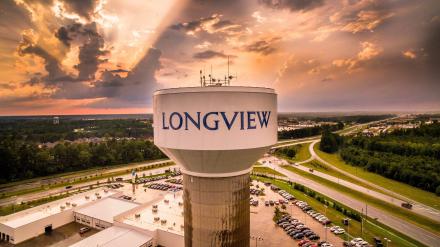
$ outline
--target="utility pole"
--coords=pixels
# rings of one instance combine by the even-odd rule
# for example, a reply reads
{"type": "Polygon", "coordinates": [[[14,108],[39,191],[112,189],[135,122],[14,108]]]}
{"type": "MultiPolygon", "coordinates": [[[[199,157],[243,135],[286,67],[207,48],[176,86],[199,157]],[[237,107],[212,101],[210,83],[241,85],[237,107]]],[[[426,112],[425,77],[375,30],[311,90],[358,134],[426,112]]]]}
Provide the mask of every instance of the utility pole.
{"type": "Polygon", "coordinates": [[[362,207],[361,220],[361,236],[363,239],[363,209],[362,207]]]}

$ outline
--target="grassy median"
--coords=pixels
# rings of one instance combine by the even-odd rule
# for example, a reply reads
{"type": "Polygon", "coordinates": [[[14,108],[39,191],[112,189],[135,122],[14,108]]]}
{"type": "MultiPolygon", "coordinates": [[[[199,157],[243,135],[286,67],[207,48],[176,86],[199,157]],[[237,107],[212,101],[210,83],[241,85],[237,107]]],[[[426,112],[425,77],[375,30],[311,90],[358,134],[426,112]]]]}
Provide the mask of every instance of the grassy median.
{"type": "Polygon", "coordinates": [[[285,175],[268,167],[258,166],[254,166],[252,170],[252,173],[259,174],[265,174],[269,176],[274,175],[278,176],[285,177],[285,175]]]}
{"type": "Polygon", "coordinates": [[[290,146],[279,148],[282,149],[294,149],[295,151],[295,156],[292,158],[285,155],[281,152],[275,152],[275,154],[274,155],[278,157],[286,160],[292,163],[297,162],[301,162],[306,160],[310,158],[312,156],[311,155],[309,151],[309,147],[311,143],[301,143],[303,144],[298,144],[290,146]]]}
{"type": "Polygon", "coordinates": [[[384,192],[368,184],[362,182],[352,177],[346,175],[332,168],[332,167],[322,163],[317,160],[314,160],[309,162],[302,164],[301,165],[309,168],[329,175],[342,180],[356,184],[363,187],[383,193],[385,193],[384,192]]]}
{"type": "Polygon", "coordinates": [[[412,200],[419,202],[436,209],[440,211],[440,197],[430,192],[416,188],[407,184],[392,180],[384,177],[375,173],[369,172],[359,167],[352,166],[346,163],[342,160],[338,154],[330,154],[323,152],[319,150],[319,143],[314,145],[314,150],[318,155],[319,157],[340,169],[350,173],[358,177],[366,180],[396,193],[404,196],[412,200]]]}

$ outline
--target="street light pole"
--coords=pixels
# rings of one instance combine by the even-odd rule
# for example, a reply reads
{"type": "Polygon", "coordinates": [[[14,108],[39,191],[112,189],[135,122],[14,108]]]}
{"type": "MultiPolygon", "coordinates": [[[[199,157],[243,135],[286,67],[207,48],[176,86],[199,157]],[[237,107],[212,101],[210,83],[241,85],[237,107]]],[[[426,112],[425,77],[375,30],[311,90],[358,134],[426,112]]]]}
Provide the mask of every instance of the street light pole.
{"type": "MultiPolygon", "coordinates": [[[[327,228],[326,221],[324,225],[325,236],[325,240],[327,243],[327,228]]],[[[325,209],[325,217],[327,217],[326,214],[327,209],[327,205],[324,205],[325,209]]]]}
{"type": "Polygon", "coordinates": [[[349,239],[349,231],[350,219],[347,219],[348,224],[347,225],[347,232],[346,234],[347,238],[347,242],[349,239]]]}

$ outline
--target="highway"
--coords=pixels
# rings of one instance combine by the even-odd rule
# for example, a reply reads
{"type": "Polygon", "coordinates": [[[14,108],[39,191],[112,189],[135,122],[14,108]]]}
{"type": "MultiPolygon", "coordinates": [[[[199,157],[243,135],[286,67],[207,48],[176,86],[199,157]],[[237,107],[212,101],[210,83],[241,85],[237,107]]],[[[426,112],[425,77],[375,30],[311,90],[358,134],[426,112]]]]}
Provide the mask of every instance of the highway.
{"type": "MultiPolygon", "coordinates": [[[[335,166],[319,157],[316,153],[314,149],[314,145],[320,141],[315,139],[309,146],[309,151],[312,155],[311,159],[315,159],[322,163],[343,174],[366,184],[381,191],[388,193],[386,194],[380,193],[352,183],[342,180],[338,179],[339,183],[345,186],[359,191],[382,200],[393,204],[399,206],[404,202],[411,202],[413,205],[412,211],[419,214],[435,220],[440,222],[440,212],[437,210],[424,204],[416,202],[411,199],[387,189],[377,185],[371,182],[358,177],[335,166]]],[[[324,173],[325,176],[320,176],[329,180],[335,181],[335,178],[324,173]],[[332,177],[330,179],[327,177],[332,177]]]]}
{"type": "MultiPolygon", "coordinates": [[[[81,188],[87,187],[91,185],[97,185],[98,181],[100,184],[108,182],[108,178],[105,178],[72,185],[72,188],[68,189],[64,187],[60,187],[32,193],[0,199],[0,206],[8,205],[13,203],[18,204],[22,202],[35,200],[53,195],[56,195],[70,191],[75,191],[81,188]]],[[[113,172],[124,171],[128,169],[132,169],[145,166],[165,163],[171,160],[161,160],[163,161],[148,162],[125,167],[120,167],[112,169],[107,169],[105,173],[109,173],[113,172]]],[[[147,170],[143,171],[138,174],[139,178],[144,173],[149,176],[150,174],[154,175],[164,173],[166,169],[172,169],[176,167],[176,164],[171,166],[161,167],[154,169],[147,170]]],[[[118,176],[116,177],[121,177],[124,179],[129,179],[132,177],[130,173],[118,176]]]]}
{"type": "MultiPolygon", "coordinates": [[[[440,246],[440,237],[435,234],[399,218],[395,217],[372,206],[368,206],[368,217],[375,218],[380,222],[402,233],[411,237],[428,246],[440,246]]],[[[343,203],[343,204],[360,212],[365,211],[366,203],[354,199],[344,194],[329,188],[312,180],[303,177],[297,174],[281,168],[276,164],[265,162],[264,165],[277,171],[287,176],[290,181],[302,184],[329,197],[336,201],[343,203]]]]}
{"type": "MultiPolygon", "coordinates": [[[[313,160],[317,160],[322,163],[343,174],[356,180],[375,188],[377,190],[372,190],[359,185],[338,178],[318,171],[314,171],[313,174],[336,183],[369,195],[392,204],[401,207],[402,202],[409,202],[413,205],[412,212],[422,215],[440,222],[440,211],[421,203],[415,201],[402,195],[377,185],[369,181],[363,179],[341,169],[324,160],[316,154],[314,147],[320,140],[315,138],[307,141],[293,142],[276,146],[271,149],[274,149],[306,143],[311,143],[309,146],[309,152],[312,156],[304,162],[297,162],[295,167],[304,171],[309,172],[309,168],[300,165],[309,162],[313,160]],[[385,193],[377,192],[381,191],[385,193]]],[[[285,161],[287,165],[289,163],[285,161]]]]}

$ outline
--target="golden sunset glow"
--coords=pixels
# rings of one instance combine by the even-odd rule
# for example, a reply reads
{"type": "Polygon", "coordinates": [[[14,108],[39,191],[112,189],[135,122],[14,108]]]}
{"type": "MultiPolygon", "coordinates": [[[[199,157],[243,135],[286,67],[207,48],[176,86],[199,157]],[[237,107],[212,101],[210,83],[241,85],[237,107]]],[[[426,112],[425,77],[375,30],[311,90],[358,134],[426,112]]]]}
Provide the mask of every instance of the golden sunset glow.
{"type": "Polygon", "coordinates": [[[0,3],[1,24],[0,29],[0,115],[39,114],[150,113],[152,92],[160,87],[199,86],[199,71],[212,72],[215,78],[225,78],[229,56],[231,74],[238,77],[232,85],[275,87],[279,95],[279,107],[281,111],[404,110],[435,110],[440,106],[439,81],[440,4],[436,1],[390,1],[368,0],[347,1],[327,0],[297,1],[293,0],[193,1],[166,0],[142,1],[95,0],[75,1],[53,0],[49,1],[5,0],[0,3]]]}

